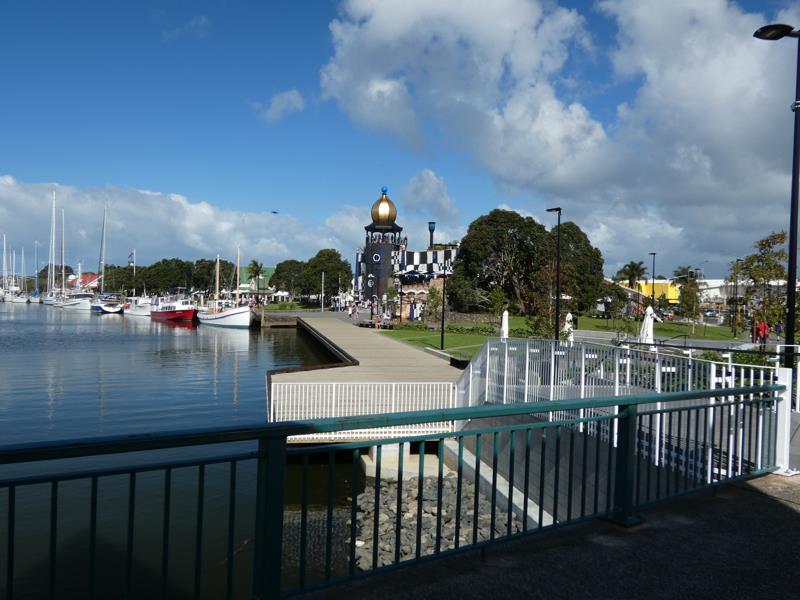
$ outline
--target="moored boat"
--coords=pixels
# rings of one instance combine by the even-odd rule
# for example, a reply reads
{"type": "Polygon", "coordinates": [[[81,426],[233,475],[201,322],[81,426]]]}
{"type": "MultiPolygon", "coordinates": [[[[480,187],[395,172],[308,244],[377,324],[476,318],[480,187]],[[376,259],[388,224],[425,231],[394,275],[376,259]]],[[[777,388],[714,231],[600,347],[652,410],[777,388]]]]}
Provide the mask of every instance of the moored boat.
{"type": "Polygon", "coordinates": [[[253,320],[253,315],[249,306],[236,307],[232,301],[220,300],[210,302],[208,309],[199,311],[198,310],[197,317],[201,324],[206,325],[245,328],[249,328],[253,320]]]}
{"type": "Polygon", "coordinates": [[[73,292],[60,302],[62,308],[70,310],[75,310],[90,311],[92,307],[91,306],[93,294],[88,292],[73,292]]]}
{"type": "Polygon", "coordinates": [[[125,306],[125,314],[129,316],[137,316],[150,317],[152,307],[153,306],[151,297],[144,296],[142,297],[128,297],[125,306]]]}
{"type": "Polygon", "coordinates": [[[168,297],[159,297],[152,306],[150,314],[151,319],[170,321],[191,321],[195,320],[197,313],[197,307],[195,303],[188,298],[168,297]]]}

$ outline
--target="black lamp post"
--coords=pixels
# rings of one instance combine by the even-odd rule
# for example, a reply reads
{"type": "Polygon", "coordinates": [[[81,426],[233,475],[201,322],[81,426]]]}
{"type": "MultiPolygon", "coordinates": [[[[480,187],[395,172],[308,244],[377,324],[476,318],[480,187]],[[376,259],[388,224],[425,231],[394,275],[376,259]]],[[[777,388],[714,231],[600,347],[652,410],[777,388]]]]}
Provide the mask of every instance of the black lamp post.
{"type": "Polygon", "coordinates": [[[743,260],[739,258],[734,261],[734,298],[732,322],[733,337],[735,340],[737,332],[738,310],[738,276],[739,278],[738,269],[739,264],[743,262],[743,260]]]}
{"type": "Polygon", "coordinates": [[[656,278],[655,271],[655,259],[657,253],[653,252],[648,253],[652,256],[652,274],[651,297],[651,304],[654,311],[655,311],[655,276],[656,278]]]}
{"type": "Polygon", "coordinates": [[[428,228],[430,237],[429,246],[429,250],[433,250],[433,237],[436,226],[436,222],[432,221],[428,222],[428,228]]]}
{"type": "Polygon", "coordinates": [[[441,321],[441,332],[440,349],[444,350],[445,321],[446,288],[448,261],[444,262],[444,270],[443,283],[442,298],[441,321]]]}
{"type": "Polygon", "coordinates": [[[555,315],[554,338],[557,342],[559,340],[560,326],[560,299],[561,295],[560,282],[560,235],[561,207],[555,207],[553,208],[546,209],[547,212],[557,212],[557,236],[556,259],[556,292],[555,315]]]}
{"type": "Polygon", "coordinates": [[[776,40],[786,37],[798,38],[796,86],[795,99],[790,109],[794,112],[794,128],[792,174],[790,205],[790,225],[789,232],[787,292],[787,315],[785,331],[785,350],[783,366],[790,369],[793,365],[794,353],[796,313],[797,245],[798,211],[798,182],[800,167],[800,30],[786,24],[772,24],[761,27],[754,33],[754,37],[765,40],[776,40]]]}

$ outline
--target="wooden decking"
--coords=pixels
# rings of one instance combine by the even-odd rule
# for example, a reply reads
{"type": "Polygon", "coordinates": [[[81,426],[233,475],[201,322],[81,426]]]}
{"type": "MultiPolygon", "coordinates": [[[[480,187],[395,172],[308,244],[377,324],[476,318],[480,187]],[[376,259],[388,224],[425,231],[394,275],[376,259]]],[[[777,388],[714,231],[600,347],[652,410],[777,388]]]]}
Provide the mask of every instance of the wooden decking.
{"type": "Polygon", "coordinates": [[[274,383],[371,382],[455,382],[463,371],[450,366],[446,361],[403,343],[387,337],[374,329],[358,327],[347,321],[333,317],[313,317],[303,316],[302,321],[311,330],[358,361],[358,365],[276,374],[271,375],[274,383]]]}

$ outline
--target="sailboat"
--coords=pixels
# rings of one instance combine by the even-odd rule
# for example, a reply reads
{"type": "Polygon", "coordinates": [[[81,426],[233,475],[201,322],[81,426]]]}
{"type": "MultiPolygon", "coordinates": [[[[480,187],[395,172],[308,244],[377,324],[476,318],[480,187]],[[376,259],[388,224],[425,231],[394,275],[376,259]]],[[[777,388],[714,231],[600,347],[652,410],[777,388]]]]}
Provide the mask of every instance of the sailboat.
{"type": "Polygon", "coordinates": [[[215,299],[211,302],[206,310],[198,312],[197,317],[201,324],[207,325],[242,328],[249,328],[254,319],[249,306],[239,306],[239,265],[240,259],[238,247],[237,249],[236,286],[235,301],[220,299],[219,288],[219,276],[220,262],[219,255],[217,256],[216,271],[215,299]]]}
{"type": "MultiPolygon", "coordinates": [[[[22,248],[21,263],[21,275],[18,279],[22,282],[20,287],[17,283],[18,292],[12,299],[12,303],[19,304],[25,304],[29,303],[29,298],[27,293],[25,275],[25,268],[24,247],[22,248]]],[[[14,272],[16,269],[16,256],[14,252],[14,272]]]]}
{"type": "Polygon", "coordinates": [[[81,287],[82,279],[82,272],[81,263],[79,260],[78,265],[78,272],[76,282],[75,290],[69,293],[68,295],[61,304],[64,309],[73,310],[78,310],[87,311],[91,310],[91,302],[94,295],[81,287]]]}
{"type": "Polygon", "coordinates": [[[41,303],[45,305],[54,305],[55,301],[58,296],[55,284],[55,265],[56,209],[55,205],[56,203],[55,191],[53,191],[52,207],[50,240],[48,260],[48,267],[47,271],[48,275],[47,286],[47,290],[45,296],[41,299],[41,303]]]}
{"type": "Polygon", "coordinates": [[[107,204],[104,208],[101,237],[101,245],[99,266],[98,270],[99,274],[99,286],[100,284],[99,296],[92,301],[91,306],[91,310],[98,314],[122,314],[124,309],[124,304],[118,294],[104,294],[104,287],[105,263],[106,238],[107,204]]]}

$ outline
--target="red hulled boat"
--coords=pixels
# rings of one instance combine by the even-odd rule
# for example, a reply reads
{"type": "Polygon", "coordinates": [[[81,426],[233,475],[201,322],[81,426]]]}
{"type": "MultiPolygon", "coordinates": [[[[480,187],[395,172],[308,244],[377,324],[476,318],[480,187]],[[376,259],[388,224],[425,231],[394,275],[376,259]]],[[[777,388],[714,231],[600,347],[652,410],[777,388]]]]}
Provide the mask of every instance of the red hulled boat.
{"type": "Polygon", "coordinates": [[[158,298],[152,306],[150,314],[151,318],[157,320],[190,322],[196,320],[197,311],[197,307],[195,303],[189,299],[185,298],[180,298],[169,297],[165,298],[158,298]]]}

